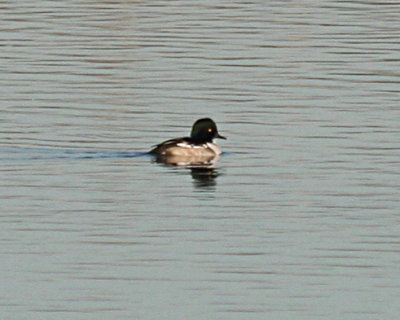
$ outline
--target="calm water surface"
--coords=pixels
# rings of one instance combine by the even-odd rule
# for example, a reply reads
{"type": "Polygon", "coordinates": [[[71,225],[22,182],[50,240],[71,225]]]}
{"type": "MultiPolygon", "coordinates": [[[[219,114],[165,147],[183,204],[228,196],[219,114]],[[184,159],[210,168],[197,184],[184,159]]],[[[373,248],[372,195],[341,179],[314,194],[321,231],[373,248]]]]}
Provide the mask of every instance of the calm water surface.
{"type": "Polygon", "coordinates": [[[400,314],[400,104],[400,3],[393,1],[220,1],[109,1],[0,1],[0,311],[1,319],[397,319],[400,314]],[[213,171],[172,167],[156,164],[144,153],[161,140],[188,134],[194,119],[210,115],[228,140],[219,142],[226,153],[213,171]]]}

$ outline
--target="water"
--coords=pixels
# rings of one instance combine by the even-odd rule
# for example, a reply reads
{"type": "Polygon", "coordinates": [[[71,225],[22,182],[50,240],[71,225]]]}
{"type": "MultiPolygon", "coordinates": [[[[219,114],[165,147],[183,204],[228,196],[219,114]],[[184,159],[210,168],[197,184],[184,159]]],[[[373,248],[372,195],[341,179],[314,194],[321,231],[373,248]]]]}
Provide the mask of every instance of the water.
{"type": "Polygon", "coordinates": [[[74,1],[62,2],[52,1],[4,2],[0,3],[0,228],[0,314],[3,319],[337,319],[396,319],[400,314],[399,134],[400,6],[397,2],[347,1],[245,1],[194,1],[74,1]],[[188,134],[193,121],[204,116],[211,116],[228,140],[219,142],[225,153],[213,171],[173,167],[155,163],[144,152],[163,140],[188,134]]]}

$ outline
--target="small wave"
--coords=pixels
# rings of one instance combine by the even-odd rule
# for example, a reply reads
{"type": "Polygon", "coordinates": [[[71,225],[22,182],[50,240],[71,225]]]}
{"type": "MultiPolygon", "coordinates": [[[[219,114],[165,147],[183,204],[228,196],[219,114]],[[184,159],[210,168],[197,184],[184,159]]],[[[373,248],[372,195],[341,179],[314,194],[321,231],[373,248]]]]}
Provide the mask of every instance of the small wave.
{"type": "Polygon", "coordinates": [[[88,150],[66,149],[29,149],[31,148],[23,149],[16,148],[14,149],[0,149],[0,161],[20,161],[43,160],[75,160],[104,159],[127,158],[133,158],[147,156],[149,154],[142,152],[125,151],[105,150],[88,150]]]}

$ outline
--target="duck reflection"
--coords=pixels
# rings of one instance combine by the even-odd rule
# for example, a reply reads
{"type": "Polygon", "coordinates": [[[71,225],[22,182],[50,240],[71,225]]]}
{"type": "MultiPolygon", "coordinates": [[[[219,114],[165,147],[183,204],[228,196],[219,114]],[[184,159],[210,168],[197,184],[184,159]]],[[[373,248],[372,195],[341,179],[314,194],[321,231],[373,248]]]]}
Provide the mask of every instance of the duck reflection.
{"type": "Polygon", "coordinates": [[[207,188],[216,186],[216,179],[219,175],[218,171],[214,168],[191,168],[191,173],[193,180],[194,186],[197,188],[207,188]]]}
{"type": "Polygon", "coordinates": [[[193,179],[194,185],[197,188],[202,188],[211,187],[216,185],[216,178],[220,175],[215,164],[220,160],[220,156],[218,155],[203,157],[181,157],[160,155],[155,157],[153,161],[170,166],[174,166],[187,169],[190,169],[190,172],[193,179]]]}

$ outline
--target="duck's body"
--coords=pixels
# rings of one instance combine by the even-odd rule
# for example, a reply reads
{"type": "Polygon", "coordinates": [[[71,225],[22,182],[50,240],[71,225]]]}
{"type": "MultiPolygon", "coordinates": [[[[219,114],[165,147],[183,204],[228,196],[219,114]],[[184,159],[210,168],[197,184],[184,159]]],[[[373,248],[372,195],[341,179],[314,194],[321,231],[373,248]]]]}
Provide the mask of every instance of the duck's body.
{"type": "Polygon", "coordinates": [[[192,141],[189,137],[182,137],[184,138],[179,138],[168,140],[158,145],[152,150],[148,153],[155,154],[165,156],[211,156],[220,155],[222,152],[219,146],[212,142],[200,143],[196,143],[192,141]]]}
{"type": "Polygon", "coordinates": [[[209,118],[204,118],[198,120],[194,123],[190,137],[186,137],[171,139],[163,142],[155,146],[149,153],[154,155],[169,163],[172,158],[176,162],[208,162],[215,157],[219,156],[222,152],[219,146],[212,141],[215,138],[227,139],[219,134],[215,122],[209,118]]]}

